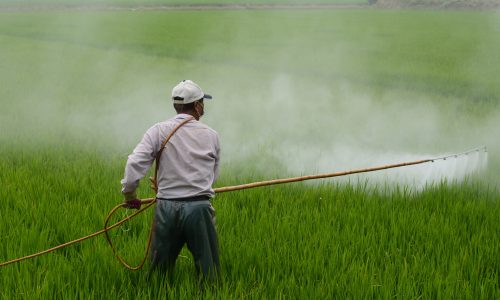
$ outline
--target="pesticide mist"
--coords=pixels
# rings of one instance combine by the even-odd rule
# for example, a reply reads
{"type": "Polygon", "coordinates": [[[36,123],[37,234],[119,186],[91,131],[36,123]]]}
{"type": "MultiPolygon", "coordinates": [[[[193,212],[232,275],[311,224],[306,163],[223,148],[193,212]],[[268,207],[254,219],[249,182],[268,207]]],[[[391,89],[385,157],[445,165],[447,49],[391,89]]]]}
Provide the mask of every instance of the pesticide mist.
{"type": "MultiPolygon", "coordinates": [[[[271,23],[277,12],[206,13],[197,28],[189,33],[199,46],[193,48],[188,40],[169,40],[165,22],[175,29],[175,18],[196,17],[196,12],[152,13],[147,22],[132,13],[122,13],[117,20],[112,13],[67,15],[61,14],[46,20],[46,28],[24,28],[13,19],[11,29],[4,29],[3,43],[36,35],[37,44],[25,43],[32,54],[3,47],[4,56],[13,62],[14,75],[1,73],[6,85],[1,98],[13,100],[2,114],[3,139],[21,135],[27,140],[33,137],[41,144],[53,143],[52,137],[69,138],[75,143],[126,155],[135,145],[148,127],[175,114],[169,99],[171,89],[178,81],[189,78],[197,82],[216,99],[207,104],[204,121],[220,133],[223,147],[223,163],[232,170],[252,165],[252,171],[261,178],[295,176],[322,172],[333,172],[445,156],[485,145],[493,155],[500,152],[496,136],[500,115],[496,105],[491,109],[479,101],[469,101],[474,97],[480,97],[489,84],[464,75],[458,78],[472,87],[470,94],[451,93],[438,83],[434,85],[431,79],[456,74],[470,74],[470,70],[490,68],[481,58],[487,48],[498,48],[497,41],[480,40],[478,48],[450,57],[456,72],[433,75],[434,71],[412,63],[400,66],[400,60],[408,54],[394,48],[395,44],[411,41],[392,40],[389,28],[370,29],[370,23],[352,24],[344,20],[334,20],[327,24],[317,21],[322,11],[302,12],[301,24],[296,24],[294,12],[287,14],[282,24],[271,23]],[[158,44],[144,45],[143,38],[135,28],[154,28],[158,44]],[[98,31],[103,26],[118,27],[127,22],[123,36],[105,36],[98,31]],[[388,66],[367,64],[367,55],[384,54],[388,66]],[[232,25],[230,30],[214,20],[221,15],[232,25]],[[407,81],[395,79],[398,73],[406,72],[407,81]],[[430,79],[421,81],[419,73],[426,74],[430,79]]],[[[483,151],[435,163],[346,178],[341,180],[367,180],[371,183],[400,183],[420,188],[426,184],[461,180],[487,167],[487,153],[483,151]]],[[[402,23],[404,18],[384,12],[382,17],[402,23]]],[[[459,23],[456,28],[442,29],[442,36],[460,30],[459,23]]],[[[498,157],[492,156],[494,167],[498,166],[498,157]]],[[[450,42],[451,48],[462,39],[450,42]]],[[[369,57],[373,62],[381,58],[369,57]]]]}

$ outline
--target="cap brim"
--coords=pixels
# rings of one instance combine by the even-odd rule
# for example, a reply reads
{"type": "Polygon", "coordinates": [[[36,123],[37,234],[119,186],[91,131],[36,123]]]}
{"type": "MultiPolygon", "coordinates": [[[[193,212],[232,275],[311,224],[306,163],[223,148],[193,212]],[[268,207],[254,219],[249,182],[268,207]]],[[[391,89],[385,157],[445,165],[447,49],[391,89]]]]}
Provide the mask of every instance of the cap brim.
{"type": "Polygon", "coordinates": [[[212,99],[212,96],[208,94],[204,94],[203,98],[206,99],[212,99]]]}

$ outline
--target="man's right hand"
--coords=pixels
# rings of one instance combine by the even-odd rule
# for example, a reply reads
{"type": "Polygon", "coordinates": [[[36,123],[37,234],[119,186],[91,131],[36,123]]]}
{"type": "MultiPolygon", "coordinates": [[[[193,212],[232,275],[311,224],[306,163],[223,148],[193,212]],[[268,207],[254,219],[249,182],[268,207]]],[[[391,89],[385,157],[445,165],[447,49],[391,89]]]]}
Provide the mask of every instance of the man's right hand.
{"type": "Polygon", "coordinates": [[[133,209],[140,209],[142,204],[141,200],[139,199],[134,199],[132,200],[124,200],[123,206],[126,208],[133,209]]]}

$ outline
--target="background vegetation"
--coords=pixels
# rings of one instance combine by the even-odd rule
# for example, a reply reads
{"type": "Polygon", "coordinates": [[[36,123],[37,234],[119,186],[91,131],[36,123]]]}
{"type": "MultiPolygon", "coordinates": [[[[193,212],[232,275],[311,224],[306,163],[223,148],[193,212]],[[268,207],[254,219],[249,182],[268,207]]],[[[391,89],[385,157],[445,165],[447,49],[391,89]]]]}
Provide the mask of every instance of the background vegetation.
{"type": "Polygon", "coordinates": [[[493,8],[500,8],[500,1],[496,0],[449,0],[451,1],[443,0],[371,0],[370,3],[378,5],[384,7],[400,7],[414,7],[441,8],[480,8],[484,9],[493,8]]]}
{"type": "Polygon", "coordinates": [[[362,4],[366,4],[367,0],[310,0],[277,0],[273,1],[257,0],[219,0],[215,1],[211,0],[187,0],[183,1],[179,0],[68,0],[64,1],[60,0],[21,0],[17,1],[11,0],[0,0],[0,4],[14,4],[18,5],[29,4],[29,5],[36,4],[40,4],[44,5],[49,4],[77,5],[98,4],[127,5],[176,5],[197,4],[210,5],[233,4],[268,4],[272,3],[279,4],[320,4],[329,3],[336,4],[334,3],[362,4]]]}
{"type": "Polygon", "coordinates": [[[182,1],[178,0],[64,0],[0,0],[0,5],[20,6],[41,5],[62,5],[66,6],[79,5],[118,5],[122,6],[161,5],[218,5],[237,4],[241,5],[250,4],[337,4],[350,4],[373,5],[386,8],[431,8],[444,9],[448,8],[455,9],[496,9],[500,8],[500,0],[274,0],[272,1],[262,0],[186,0],[182,1]]]}

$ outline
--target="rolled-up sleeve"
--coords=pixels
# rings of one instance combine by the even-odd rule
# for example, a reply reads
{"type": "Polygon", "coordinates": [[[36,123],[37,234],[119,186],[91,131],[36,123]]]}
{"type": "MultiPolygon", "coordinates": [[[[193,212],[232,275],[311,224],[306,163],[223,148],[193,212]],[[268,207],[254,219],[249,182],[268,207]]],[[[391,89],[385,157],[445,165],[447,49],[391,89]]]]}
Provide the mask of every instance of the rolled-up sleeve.
{"type": "Polygon", "coordinates": [[[158,127],[153,126],[145,133],[141,141],[129,156],[126,164],[124,177],[121,181],[123,194],[133,194],[139,185],[139,181],[143,178],[154,161],[155,160],[157,144],[154,137],[158,134],[158,127]]]}

